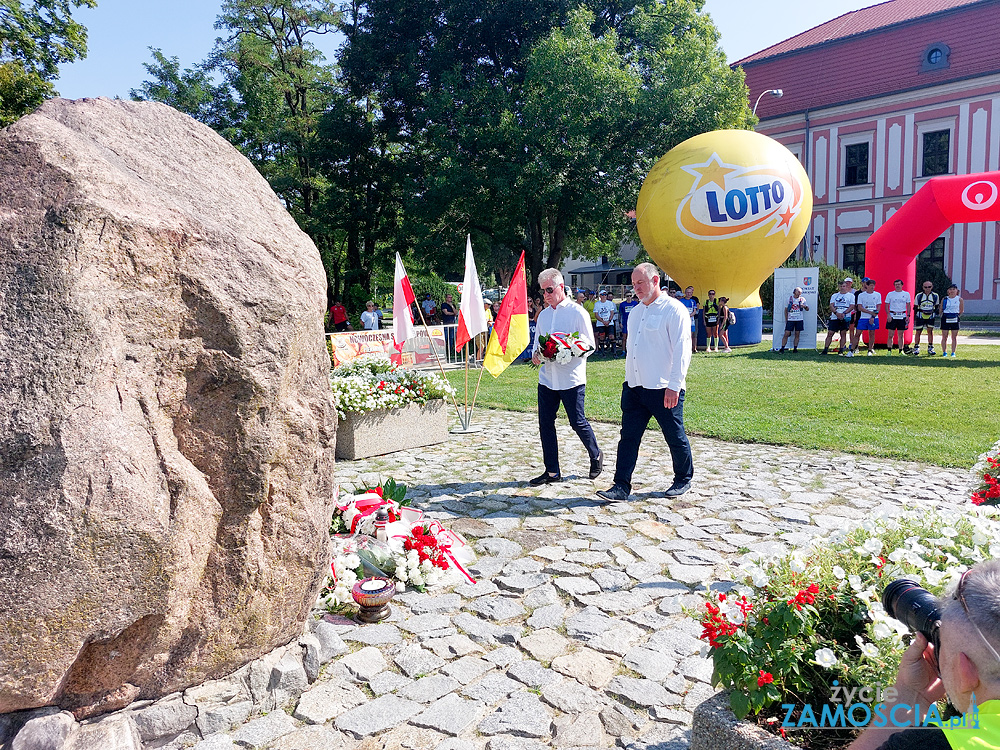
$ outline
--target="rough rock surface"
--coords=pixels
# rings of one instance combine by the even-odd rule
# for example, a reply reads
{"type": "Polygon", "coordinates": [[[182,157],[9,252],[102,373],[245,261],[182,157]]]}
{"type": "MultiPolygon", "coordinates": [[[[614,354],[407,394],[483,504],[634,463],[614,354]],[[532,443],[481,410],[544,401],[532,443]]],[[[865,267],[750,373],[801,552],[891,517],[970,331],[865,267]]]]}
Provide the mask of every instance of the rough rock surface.
{"type": "Polygon", "coordinates": [[[326,281],[318,253],[250,163],[214,131],[163,105],[98,99],[71,101],[56,99],[0,133],[0,713],[53,703],[85,716],[177,690],[226,673],[298,636],[322,580],[330,512],[335,416],[330,400],[322,325],[326,281]]]}

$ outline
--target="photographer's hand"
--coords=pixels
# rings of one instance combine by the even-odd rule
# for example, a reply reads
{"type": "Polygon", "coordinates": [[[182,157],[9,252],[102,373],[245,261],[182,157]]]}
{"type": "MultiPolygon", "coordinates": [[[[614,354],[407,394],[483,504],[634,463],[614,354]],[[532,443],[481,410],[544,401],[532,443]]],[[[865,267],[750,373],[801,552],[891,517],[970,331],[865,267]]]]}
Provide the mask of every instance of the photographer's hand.
{"type": "Polygon", "coordinates": [[[889,715],[895,704],[901,708],[892,714],[894,721],[881,726],[869,725],[851,745],[849,750],[875,750],[885,743],[890,736],[904,730],[902,724],[915,725],[925,717],[913,717],[911,708],[904,714],[902,706],[911,707],[918,703],[923,713],[936,701],[945,697],[945,691],[935,665],[934,648],[923,635],[918,633],[902,658],[894,687],[897,694],[893,700],[885,700],[885,714],[889,715]]]}

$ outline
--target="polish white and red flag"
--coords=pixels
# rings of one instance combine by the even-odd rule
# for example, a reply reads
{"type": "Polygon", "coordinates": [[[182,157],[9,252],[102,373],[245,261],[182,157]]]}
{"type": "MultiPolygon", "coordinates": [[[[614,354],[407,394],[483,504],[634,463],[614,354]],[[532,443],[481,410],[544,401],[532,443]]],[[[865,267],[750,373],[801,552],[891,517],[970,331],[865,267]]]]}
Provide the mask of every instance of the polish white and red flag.
{"type": "Polygon", "coordinates": [[[400,352],[406,340],[414,335],[414,322],[410,306],[415,302],[415,297],[409,280],[402,263],[399,253],[396,252],[393,306],[393,335],[395,348],[400,352]]]}
{"type": "Polygon", "coordinates": [[[471,235],[468,234],[465,270],[455,344],[456,351],[460,351],[465,345],[477,335],[486,332],[488,328],[484,307],[484,300],[473,256],[471,241],[471,235]]]}

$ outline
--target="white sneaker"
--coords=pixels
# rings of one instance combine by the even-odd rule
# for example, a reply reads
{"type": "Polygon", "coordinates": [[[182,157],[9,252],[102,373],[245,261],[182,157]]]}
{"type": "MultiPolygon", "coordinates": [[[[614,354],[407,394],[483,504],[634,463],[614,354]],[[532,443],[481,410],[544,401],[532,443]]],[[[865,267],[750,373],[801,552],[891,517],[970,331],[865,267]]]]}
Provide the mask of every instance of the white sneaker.
{"type": "Polygon", "coordinates": [[[847,357],[854,357],[854,351],[852,350],[848,350],[845,355],[847,357]]]}
{"type": "Polygon", "coordinates": [[[867,356],[871,357],[874,356],[874,351],[870,350],[867,352],[867,356]]]}

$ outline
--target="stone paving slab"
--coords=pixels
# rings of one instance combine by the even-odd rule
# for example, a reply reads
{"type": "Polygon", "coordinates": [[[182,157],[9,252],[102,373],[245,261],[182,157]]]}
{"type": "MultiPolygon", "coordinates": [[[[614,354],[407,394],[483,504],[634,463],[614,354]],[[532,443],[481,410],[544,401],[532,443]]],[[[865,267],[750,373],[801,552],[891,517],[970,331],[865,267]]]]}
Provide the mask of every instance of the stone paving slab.
{"type": "Polygon", "coordinates": [[[482,410],[475,414],[483,432],[450,438],[445,444],[337,465],[337,481],[349,486],[391,477],[405,484],[414,506],[466,536],[480,557],[472,568],[478,582],[425,594],[409,591],[394,598],[391,622],[364,626],[334,617],[311,624],[324,660],[334,657],[286,719],[254,717],[231,733],[212,735],[220,744],[235,737],[258,748],[276,731],[268,750],[326,747],[353,750],[428,748],[439,750],[545,750],[570,747],[687,748],[693,708],[712,694],[710,661],[699,656],[698,626],[681,611],[697,604],[706,586],[728,591],[727,566],[752,555],[789,549],[874,511],[889,511],[911,498],[932,505],[961,504],[969,481],[966,473],[912,463],[692,438],[696,472],[691,492],[675,499],[661,496],[669,484],[669,452],[657,432],[647,433],[637,465],[635,491],[629,503],[601,504],[593,493],[610,485],[618,426],[593,424],[609,469],[596,481],[582,479],[590,463],[579,441],[562,418],[558,424],[562,469],[571,480],[535,489],[526,480],[542,471],[536,415],[482,410]]]}

